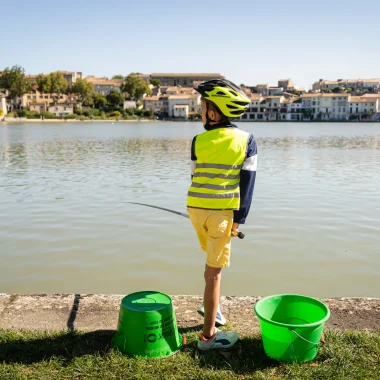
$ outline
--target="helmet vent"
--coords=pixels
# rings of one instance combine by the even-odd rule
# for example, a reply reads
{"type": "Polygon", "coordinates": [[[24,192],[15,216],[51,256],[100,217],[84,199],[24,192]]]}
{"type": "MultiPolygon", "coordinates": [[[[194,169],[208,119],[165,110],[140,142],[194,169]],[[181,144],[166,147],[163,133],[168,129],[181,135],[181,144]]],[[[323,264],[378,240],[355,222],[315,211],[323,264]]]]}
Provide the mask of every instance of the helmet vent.
{"type": "Polygon", "coordinates": [[[231,111],[229,112],[233,115],[235,115],[239,116],[243,114],[243,113],[245,113],[240,110],[234,110],[236,111],[231,111]]]}
{"type": "Polygon", "coordinates": [[[235,91],[229,90],[229,91],[232,95],[237,97],[238,95],[235,91]]]}
{"type": "Polygon", "coordinates": [[[220,95],[225,95],[225,93],[221,91],[219,91],[215,94],[220,95]]]}
{"type": "Polygon", "coordinates": [[[238,109],[238,107],[230,104],[226,104],[226,107],[230,109],[238,109]]]}
{"type": "Polygon", "coordinates": [[[248,102],[233,101],[230,103],[236,104],[242,106],[247,106],[248,104],[248,102]]]}

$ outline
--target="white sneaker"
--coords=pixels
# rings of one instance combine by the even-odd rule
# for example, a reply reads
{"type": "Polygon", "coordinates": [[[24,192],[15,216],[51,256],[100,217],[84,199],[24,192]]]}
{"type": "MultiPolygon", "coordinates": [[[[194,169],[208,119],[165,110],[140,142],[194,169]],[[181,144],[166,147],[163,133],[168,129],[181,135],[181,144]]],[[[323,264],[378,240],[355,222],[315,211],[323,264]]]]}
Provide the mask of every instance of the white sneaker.
{"type": "MultiPolygon", "coordinates": [[[[221,311],[220,309],[220,305],[219,305],[217,310],[216,317],[216,324],[221,325],[219,326],[223,326],[225,325],[227,321],[225,317],[223,316],[221,311]]],[[[204,304],[202,304],[198,309],[197,311],[200,315],[204,317],[205,312],[204,309],[204,304]]]]}
{"type": "Polygon", "coordinates": [[[208,340],[207,341],[204,337],[202,332],[198,340],[198,349],[201,351],[206,351],[214,349],[227,349],[233,346],[238,340],[238,334],[234,332],[227,332],[220,330],[216,328],[216,332],[212,339],[208,340]]]}

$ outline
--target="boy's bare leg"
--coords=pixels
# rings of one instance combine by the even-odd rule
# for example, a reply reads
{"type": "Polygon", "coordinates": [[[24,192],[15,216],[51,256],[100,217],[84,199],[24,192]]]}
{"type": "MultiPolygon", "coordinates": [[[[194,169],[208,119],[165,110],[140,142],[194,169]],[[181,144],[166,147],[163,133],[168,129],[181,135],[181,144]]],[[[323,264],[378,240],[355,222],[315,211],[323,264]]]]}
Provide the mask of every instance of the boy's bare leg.
{"type": "Polygon", "coordinates": [[[215,331],[215,322],[217,310],[219,303],[220,292],[221,272],[222,268],[215,268],[211,267],[206,264],[204,276],[205,280],[204,305],[205,313],[204,319],[203,336],[212,336],[215,331]]]}

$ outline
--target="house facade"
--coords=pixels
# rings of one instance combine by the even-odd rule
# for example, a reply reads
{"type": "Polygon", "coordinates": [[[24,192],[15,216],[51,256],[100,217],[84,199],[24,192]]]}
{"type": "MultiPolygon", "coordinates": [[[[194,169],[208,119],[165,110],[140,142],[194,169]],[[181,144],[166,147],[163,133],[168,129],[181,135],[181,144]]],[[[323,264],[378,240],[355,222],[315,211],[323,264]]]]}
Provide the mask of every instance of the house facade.
{"type": "Polygon", "coordinates": [[[199,114],[201,111],[200,101],[201,97],[199,94],[194,94],[190,95],[169,95],[168,98],[168,116],[173,118],[174,114],[174,107],[177,106],[181,106],[185,105],[188,106],[188,116],[193,115],[199,114]]]}
{"type": "Polygon", "coordinates": [[[48,107],[48,111],[58,117],[61,117],[69,115],[74,113],[74,105],[72,104],[57,104],[48,107]]]}
{"type": "Polygon", "coordinates": [[[92,83],[94,87],[94,91],[102,95],[107,96],[111,91],[115,90],[119,92],[121,92],[121,86],[123,85],[124,81],[123,79],[109,79],[105,77],[100,78],[98,77],[93,76],[89,76],[85,78],[86,82],[92,83]]]}
{"type": "Polygon", "coordinates": [[[29,104],[29,111],[33,111],[40,114],[47,111],[47,107],[45,102],[36,103],[29,104]]]}

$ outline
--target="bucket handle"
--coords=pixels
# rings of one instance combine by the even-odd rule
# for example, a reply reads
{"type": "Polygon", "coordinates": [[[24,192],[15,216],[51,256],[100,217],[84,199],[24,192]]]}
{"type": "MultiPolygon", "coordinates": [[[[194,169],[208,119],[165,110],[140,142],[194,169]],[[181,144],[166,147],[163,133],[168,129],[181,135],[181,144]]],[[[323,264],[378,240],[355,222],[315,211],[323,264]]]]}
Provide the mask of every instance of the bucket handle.
{"type": "Polygon", "coordinates": [[[316,342],[318,343],[312,342],[306,339],[299,334],[293,329],[290,329],[290,331],[291,331],[300,338],[305,341],[311,344],[316,345],[318,345],[322,342],[316,342]]]}

